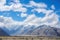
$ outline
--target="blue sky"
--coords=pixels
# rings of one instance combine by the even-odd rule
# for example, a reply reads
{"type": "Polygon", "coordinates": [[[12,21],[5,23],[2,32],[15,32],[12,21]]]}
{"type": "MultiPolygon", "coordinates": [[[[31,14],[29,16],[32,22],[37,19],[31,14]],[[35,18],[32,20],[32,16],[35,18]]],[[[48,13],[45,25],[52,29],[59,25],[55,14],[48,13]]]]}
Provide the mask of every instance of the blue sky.
{"type": "MultiPolygon", "coordinates": [[[[55,7],[55,11],[60,11],[60,2],[59,4],[60,1],[58,0],[33,0],[34,2],[39,3],[43,2],[44,3],[48,5],[48,8],[46,9],[50,9],[51,5],[54,5],[55,7]]],[[[11,10],[9,11],[3,11],[1,12],[0,10],[0,15],[2,15],[7,16],[8,14],[6,13],[10,13],[8,17],[10,17],[11,16],[14,20],[19,21],[21,21],[25,19],[27,17],[22,18],[17,16],[17,14],[22,13],[20,12],[15,12],[11,10]],[[5,13],[7,14],[4,14],[5,13]],[[13,15],[14,15],[14,16],[13,17],[13,15]]],[[[29,3],[29,1],[32,1],[30,0],[19,0],[20,3],[25,4],[25,5],[29,3]]],[[[12,5],[10,4],[11,2],[15,3],[17,3],[13,1],[15,0],[6,0],[6,4],[4,5],[12,5]]],[[[31,12],[32,8],[31,7],[29,8],[25,7],[28,9],[26,13],[29,14],[33,13],[31,12]]],[[[55,13],[58,15],[60,15],[60,12],[57,12],[59,13],[55,13]]],[[[39,18],[39,14],[38,15],[36,11],[36,14],[39,18]]],[[[44,16],[42,15],[40,15],[40,16],[44,16]]]]}
{"type": "MultiPolygon", "coordinates": [[[[34,1],[34,2],[39,4],[39,3],[43,3],[47,5],[47,8],[46,8],[47,10],[51,10],[52,8],[51,7],[53,5],[54,6],[54,10],[58,16],[60,16],[60,3],[59,4],[60,0],[16,0],[16,1],[15,0],[5,0],[5,4],[3,0],[0,4],[3,5],[3,8],[2,9],[0,8],[0,10],[2,10],[2,11],[0,11],[0,14],[1,16],[5,16],[5,17],[12,17],[13,20],[15,20],[15,21],[24,21],[26,19],[26,17],[21,17],[21,14],[24,13],[24,14],[31,15],[31,14],[35,14],[37,17],[44,17],[45,16],[45,14],[43,14],[42,12],[41,13],[39,13],[37,11],[32,12],[31,10],[33,10],[35,8],[36,8],[34,5],[33,7],[28,7],[26,5],[28,5],[29,6],[30,1],[34,1]],[[19,4],[20,3],[21,4],[22,8],[26,8],[24,9],[22,11],[20,10],[20,11],[15,11],[12,9],[10,10],[10,9],[9,10],[6,10],[6,8],[9,8],[7,7],[4,9],[4,6],[9,6],[9,7],[12,6],[13,4],[17,4],[17,3],[19,4]],[[2,9],[3,9],[3,10],[2,9]],[[17,15],[18,15],[18,16],[17,15]]],[[[17,5],[14,5],[17,6],[17,5]]],[[[25,15],[26,16],[26,15],[25,15]]]]}
{"type": "MultiPolygon", "coordinates": [[[[17,28],[21,28],[19,27],[23,25],[25,28],[25,26],[30,26],[28,25],[33,26],[37,26],[45,24],[45,25],[49,25],[53,27],[57,27],[60,28],[60,0],[0,0],[0,26],[2,27],[6,27],[8,30],[14,32],[11,30],[15,30],[16,32],[17,28]],[[17,26],[17,27],[16,28],[16,26],[17,26]]],[[[28,28],[29,27],[27,27],[27,28],[28,28]]]]}

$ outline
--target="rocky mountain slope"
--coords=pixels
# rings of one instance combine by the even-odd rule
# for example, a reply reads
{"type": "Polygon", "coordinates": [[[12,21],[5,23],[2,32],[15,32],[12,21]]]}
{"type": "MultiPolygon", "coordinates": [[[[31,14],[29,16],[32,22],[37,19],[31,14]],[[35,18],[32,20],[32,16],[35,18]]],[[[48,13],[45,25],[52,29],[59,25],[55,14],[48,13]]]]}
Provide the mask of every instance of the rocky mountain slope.
{"type": "MultiPolygon", "coordinates": [[[[42,36],[60,36],[60,28],[57,28],[45,25],[41,25],[37,27],[31,26],[25,27],[21,26],[20,28],[20,26],[16,29],[15,30],[13,29],[9,31],[7,28],[1,28],[6,32],[11,36],[19,36],[24,35],[28,35],[32,36],[30,35],[42,36]]],[[[3,32],[0,32],[0,36],[1,34],[3,32]]]]}

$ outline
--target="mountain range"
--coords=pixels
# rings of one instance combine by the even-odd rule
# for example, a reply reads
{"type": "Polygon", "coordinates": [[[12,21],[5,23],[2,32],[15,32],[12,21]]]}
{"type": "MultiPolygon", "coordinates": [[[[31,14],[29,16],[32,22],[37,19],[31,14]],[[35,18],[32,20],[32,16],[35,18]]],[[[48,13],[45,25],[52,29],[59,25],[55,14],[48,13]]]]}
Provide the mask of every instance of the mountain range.
{"type": "Polygon", "coordinates": [[[60,36],[60,28],[53,27],[46,25],[41,25],[37,27],[31,26],[26,27],[20,26],[15,30],[14,29],[10,31],[6,28],[4,27],[5,28],[0,28],[0,30],[2,29],[4,31],[0,31],[0,35],[0,37],[2,32],[4,37],[5,35],[8,36],[8,35],[10,36],[19,36],[23,35],[26,36],[24,35],[35,36],[33,35],[40,36],[60,36]],[[7,34],[7,35],[5,34],[6,32],[7,34]]]}

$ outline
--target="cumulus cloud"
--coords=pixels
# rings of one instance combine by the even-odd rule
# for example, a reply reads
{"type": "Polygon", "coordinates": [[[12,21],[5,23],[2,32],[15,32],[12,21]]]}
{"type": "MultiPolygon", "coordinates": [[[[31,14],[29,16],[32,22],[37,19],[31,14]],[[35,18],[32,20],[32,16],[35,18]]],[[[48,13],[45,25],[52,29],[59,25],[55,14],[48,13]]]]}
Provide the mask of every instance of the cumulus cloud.
{"type": "Polygon", "coordinates": [[[41,2],[39,3],[37,3],[31,0],[27,5],[23,5],[27,7],[31,7],[42,8],[47,8],[47,5],[46,4],[41,2]]]}
{"type": "Polygon", "coordinates": [[[0,16],[0,27],[6,27],[8,30],[12,30],[12,27],[14,30],[15,28],[13,28],[14,26],[20,26],[22,23],[21,22],[15,21],[11,17],[4,17],[4,16],[0,16]],[[13,27],[12,26],[13,26],[13,27]]]}
{"type": "Polygon", "coordinates": [[[46,4],[42,3],[35,3],[34,1],[30,1],[30,5],[33,6],[44,8],[48,7],[47,6],[46,4]]]}
{"type": "Polygon", "coordinates": [[[51,9],[55,9],[55,6],[53,5],[52,4],[51,9]]]}
{"type": "Polygon", "coordinates": [[[6,2],[6,0],[2,0],[0,1],[0,11],[10,11],[11,9],[12,11],[18,11],[18,12],[26,12],[27,10],[25,7],[23,7],[23,4],[20,3],[19,0],[12,0],[15,1],[11,3],[11,5],[9,6],[8,5],[5,5],[6,2]],[[15,2],[15,3],[14,2],[15,2]]]}
{"type": "Polygon", "coordinates": [[[0,0],[0,5],[4,5],[6,2],[6,0],[0,0]]]}
{"type": "Polygon", "coordinates": [[[34,14],[30,15],[26,18],[26,20],[24,20],[24,25],[28,26],[28,25],[35,25],[36,26],[37,23],[36,21],[38,21],[38,17],[35,16],[34,14]],[[37,20],[35,21],[35,20],[37,20]]]}
{"type": "Polygon", "coordinates": [[[21,1],[17,0],[12,0],[16,3],[19,3],[21,1]]]}
{"type": "Polygon", "coordinates": [[[21,17],[27,17],[27,14],[25,13],[21,13],[21,17]]]}
{"type": "Polygon", "coordinates": [[[36,10],[38,13],[41,13],[41,12],[45,14],[45,17],[42,18],[36,17],[36,15],[33,14],[28,16],[26,20],[24,21],[25,22],[25,25],[35,25],[36,26],[45,24],[46,25],[54,26],[55,28],[56,24],[60,21],[58,20],[58,15],[54,12],[54,9],[55,9],[54,5],[51,5],[51,7],[52,9],[47,9],[49,7],[45,4],[44,3],[37,3],[33,1],[30,1],[29,5],[26,5],[27,7],[34,7],[34,6],[37,7],[37,8],[32,9],[32,11],[34,13],[36,10]],[[30,6],[29,6],[30,5],[30,6]]]}
{"type": "Polygon", "coordinates": [[[58,19],[58,15],[55,14],[54,9],[55,9],[53,5],[52,9],[53,7],[52,11],[51,9],[46,9],[48,8],[46,4],[44,3],[37,3],[33,1],[29,1],[31,2],[27,5],[24,5],[24,6],[29,7],[37,7],[31,10],[33,11],[30,12],[33,12],[33,14],[29,15],[26,14],[27,9],[25,7],[24,8],[22,4],[20,3],[18,2],[20,1],[15,0],[17,1],[13,0],[17,3],[15,4],[16,3],[12,3],[10,6],[4,5],[5,3],[6,2],[1,0],[2,3],[3,1],[2,5],[3,4],[2,6],[0,2],[1,7],[0,5],[0,11],[7,11],[11,10],[15,11],[22,12],[21,15],[21,17],[26,17],[26,19],[25,20],[21,22],[22,21],[16,21],[11,18],[13,17],[8,17],[0,16],[0,27],[6,27],[8,30],[17,29],[18,25],[20,28],[21,25],[29,27],[29,25],[33,26],[33,25],[37,27],[38,26],[45,24],[45,25],[49,25],[55,27],[57,25],[58,25],[59,20],[58,19]],[[45,17],[41,18],[42,17],[37,17],[34,13],[36,11],[39,13],[41,13],[41,12],[45,14],[45,17]],[[16,26],[17,26],[17,27],[16,28],[16,26]]]}
{"type": "Polygon", "coordinates": [[[36,17],[33,13],[33,15],[28,16],[26,20],[24,21],[25,25],[28,25],[26,26],[31,25],[38,26],[42,25],[46,24],[44,25],[49,25],[55,27],[58,22],[59,22],[58,17],[57,15],[53,14],[52,14],[48,16],[43,17],[45,18],[40,18],[36,17]]]}
{"type": "Polygon", "coordinates": [[[21,13],[16,15],[19,17],[23,17],[21,18],[26,17],[29,15],[26,13],[21,13]]]}
{"type": "Polygon", "coordinates": [[[12,4],[12,9],[13,11],[22,12],[26,12],[28,10],[25,8],[21,6],[23,5],[19,3],[17,4],[12,4]]]}
{"type": "Polygon", "coordinates": [[[10,11],[12,7],[13,6],[9,6],[5,5],[7,6],[0,5],[0,11],[10,11]]]}

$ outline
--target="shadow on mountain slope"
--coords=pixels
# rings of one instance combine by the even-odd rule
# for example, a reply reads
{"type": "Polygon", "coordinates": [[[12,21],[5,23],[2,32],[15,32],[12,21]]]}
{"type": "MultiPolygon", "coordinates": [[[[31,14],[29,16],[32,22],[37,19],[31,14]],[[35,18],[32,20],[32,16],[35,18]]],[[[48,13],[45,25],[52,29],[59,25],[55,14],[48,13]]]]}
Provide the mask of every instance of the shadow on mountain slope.
{"type": "Polygon", "coordinates": [[[4,30],[0,28],[0,36],[9,36],[9,34],[7,34],[4,30]]]}

